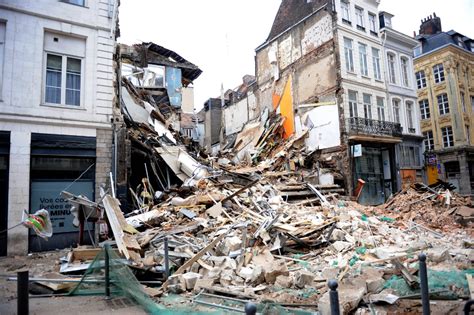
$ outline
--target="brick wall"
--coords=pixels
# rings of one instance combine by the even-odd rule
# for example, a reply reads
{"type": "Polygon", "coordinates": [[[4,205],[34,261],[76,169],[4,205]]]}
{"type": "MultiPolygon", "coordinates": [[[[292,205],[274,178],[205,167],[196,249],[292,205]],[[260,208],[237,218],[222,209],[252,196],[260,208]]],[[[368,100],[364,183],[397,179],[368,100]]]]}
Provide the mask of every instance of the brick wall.
{"type": "Polygon", "coordinates": [[[105,189],[110,188],[110,172],[112,171],[113,145],[113,131],[105,129],[98,129],[96,137],[96,175],[95,192],[96,200],[100,200],[100,189],[101,185],[105,185],[105,189]]]}

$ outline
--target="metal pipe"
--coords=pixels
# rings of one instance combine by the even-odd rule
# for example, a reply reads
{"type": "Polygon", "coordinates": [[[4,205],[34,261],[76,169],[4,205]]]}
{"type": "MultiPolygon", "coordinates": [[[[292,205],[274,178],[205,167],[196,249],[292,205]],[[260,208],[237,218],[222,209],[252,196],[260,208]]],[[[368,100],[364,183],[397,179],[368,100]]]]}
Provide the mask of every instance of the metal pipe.
{"type": "Polygon", "coordinates": [[[336,280],[329,280],[328,282],[328,286],[330,289],[329,295],[330,299],[330,301],[331,315],[340,315],[340,310],[337,287],[338,289],[338,284],[336,280]]]}
{"type": "MultiPolygon", "coordinates": [[[[77,279],[58,279],[38,278],[29,278],[29,282],[40,282],[61,283],[86,283],[97,284],[101,284],[105,283],[105,280],[91,280],[83,279],[85,280],[77,279]]],[[[139,281],[139,283],[146,284],[162,284],[162,281],[139,281]]],[[[18,281],[18,277],[10,277],[6,279],[8,280],[6,281],[18,281]]],[[[110,283],[116,283],[120,281],[117,281],[111,280],[110,283]]]]}
{"type": "Polygon", "coordinates": [[[245,313],[245,311],[241,309],[231,307],[223,305],[211,303],[206,302],[198,300],[194,300],[194,302],[200,304],[208,306],[213,307],[219,308],[232,311],[241,313],[245,313]]]}
{"type": "Polygon", "coordinates": [[[28,315],[29,313],[29,272],[27,271],[21,271],[17,273],[18,280],[17,283],[17,314],[20,315],[28,315]]]}
{"type": "Polygon", "coordinates": [[[165,236],[164,239],[164,251],[165,275],[165,279],[169,279],[168,278],[170,274],[169,267],[169,252],[168,237],[165,236]]]}
{"type": "Polygon", "coordinates": [[[110,299],[110,270],[109,255],[108,251],[110,248],[110,247],[107,243],[104,247],[105,255],[105,291],[106,299],[110,299]]]}
{"type": "Polygon", "coordinates": [[[421,291],[422,307],[423,315],[429,315],[430,313],[430,309],[428,281],[427,273],[426,258],[427,258],[425,254],[421,253],[419,256],[419,271],[420,281],[421,291]]]}

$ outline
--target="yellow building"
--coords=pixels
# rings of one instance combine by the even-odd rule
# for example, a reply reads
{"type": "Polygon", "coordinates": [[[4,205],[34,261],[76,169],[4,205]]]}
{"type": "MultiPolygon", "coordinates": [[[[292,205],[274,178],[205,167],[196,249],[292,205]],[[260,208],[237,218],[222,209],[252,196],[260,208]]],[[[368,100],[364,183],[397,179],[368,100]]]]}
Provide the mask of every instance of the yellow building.
{"type": "Polygon", "coordinates": [[[474,41],[467,37],[454,31],[442,32],[440,18],[435,15],[422,21],[420,32],[417,38],[421,44],[415,49],[414,65],[418,91],[418,104],[420,108],[421,129],[424,136],[425,161],[428,185],[439,179],[453,183],[461,194],[474,194],[474,41]]]}

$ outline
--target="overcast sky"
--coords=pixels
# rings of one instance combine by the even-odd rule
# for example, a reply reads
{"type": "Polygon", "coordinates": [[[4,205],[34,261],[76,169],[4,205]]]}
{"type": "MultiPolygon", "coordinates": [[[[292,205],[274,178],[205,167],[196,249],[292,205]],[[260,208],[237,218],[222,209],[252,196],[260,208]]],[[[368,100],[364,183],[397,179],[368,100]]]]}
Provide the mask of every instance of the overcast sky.
{"type": "MultiPolygon", "coordinates": [[[[121,35],[119,42],[130,44],[145,41],[151,41],[174,51],[201,68],[204,72],[195,82],[195,108],[200,109],[207,98],[219,96],[222,82],[225,90],[237,87],[245,74],[255,74],[254,57],[256,48],[266,40],[281,0],[122,0],[119,12],[121,35]]],[[[420,20],[435,12],[440,17],[444,31],[453,29],[469,37],[474,38],[474,0],[381,0],[379,11],[387,11],[395,15],[392,21],[393,28],[411,36],[415,30],[419,30],[420,20]]]]}

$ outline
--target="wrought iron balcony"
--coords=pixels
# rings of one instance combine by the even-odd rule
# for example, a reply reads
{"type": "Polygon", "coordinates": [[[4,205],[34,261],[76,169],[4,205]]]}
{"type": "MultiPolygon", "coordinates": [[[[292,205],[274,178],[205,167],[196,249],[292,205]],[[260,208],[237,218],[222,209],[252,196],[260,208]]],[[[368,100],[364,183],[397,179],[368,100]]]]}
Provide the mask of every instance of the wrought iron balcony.
{"type": "Polygon", "coordinates": [[[402,129],[401,124],[392,122],[369,119],[357,117],[352,118],[348,118],[347,121],[348,129],[350,134],[355,134],[376,135],[383,136],[402,137],[402,129]]]}

